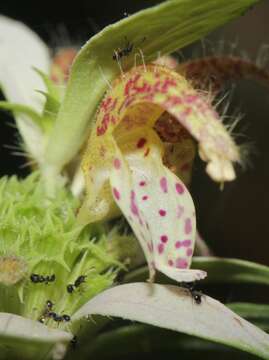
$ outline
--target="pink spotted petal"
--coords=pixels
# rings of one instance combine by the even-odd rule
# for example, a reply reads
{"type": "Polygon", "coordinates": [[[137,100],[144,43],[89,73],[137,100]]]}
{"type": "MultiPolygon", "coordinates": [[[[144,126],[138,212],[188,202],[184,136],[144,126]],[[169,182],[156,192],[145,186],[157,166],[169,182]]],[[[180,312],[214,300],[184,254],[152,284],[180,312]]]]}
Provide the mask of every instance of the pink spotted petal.
{"type": "Polygon", "coordinates": [[[155,272],[154,259],[154,248],[150,231],[143,212],[138,205],[138,195],[134,186],[134,180],[131,175],[128,165],[119,150],[117,155],[121,160],[121,167],[118,169],[112,168],[110,176],[111,189],[119,189],[117,194],[112,190],[112,193],[115,201],[125,216],[139,241],[147,261],[149,267],[150,279],[153,280],[155,272]]]}
{"type": "MultiPolygon", "coordinates": [[[[170,170],[163,166],[161,156],[162,145],[153,131],[143,129],[142,133],[150,149],[150,155],[145,158],[143,149],[134,147],[138,140],[130,135],[121,140],[120,146],[122,153],[122,161],[121,171],[112,170],[110,181],[112,189],[120,189],[120,201],[114,194],[114,198],[132,227],[145,253],[149,265],[166,274],[177,281],[191,281],[198,280],[206,276],[204,272],[197,270],[189,270],[192,257],[189,253],[193,253],[196,230],[195,210],[192,199],[185,185],[170,170]],[[178,217],[178,206],[182,208],[182,215],[178,217]],[[178,184],[184,189],[178,194],[178,184]],[[180,247],[175,246],[179,241],[184,245],[180,247]],[[148,248],[151,243],[153,244],[153,252],[148,248]],[[148,201],[143,201],[143,196],[148,196],[148,201]],[[146,186],[141,187],[141,182],[145,182],[146,186]],[[188,255],[185,247],[188,246],[188,255]]],[[[155,271],[150,268],[151,273],[155,271]]]]}

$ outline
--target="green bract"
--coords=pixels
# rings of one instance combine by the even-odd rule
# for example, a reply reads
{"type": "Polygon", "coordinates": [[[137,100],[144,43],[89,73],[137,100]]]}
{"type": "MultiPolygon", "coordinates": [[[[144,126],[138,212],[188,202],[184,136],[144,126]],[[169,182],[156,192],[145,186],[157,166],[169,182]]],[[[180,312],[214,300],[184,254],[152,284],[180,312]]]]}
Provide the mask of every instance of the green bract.
{"type": "MultiPolygon", "coordinates": [[[[0,311],[16,313],[32,319],[40,319],[49,298],[55,305],[53,310],[58,313],[64,312],[70,315],[90,298],[111,285],[120,264],[110,250],[111,245],[107,241],[105,230],[101,225],[97,228],[89,227],[83,229],[76,224],[75,211],[78,206],[78,201],[64,188],[60,189],[53,200],[44,196],[44,187],[37,173],[34,173],[25,180],[21,181],[14,177],[0,179],[0,236],[1,240],[0,249],[0,278],[1,288],[0,311]],[[73,284],[80,275],[86,275],[85,283],[81,284],[81,290],[74,288],[73,294],[67,293],[67,284],[73,284]],[[30,278],[31,274],[41,275],[45,277],[55,275],[55,280],[41,283],[33,283],[30,278]]],[[[57,323],[51,323],[53,327],[57,323]]]]}

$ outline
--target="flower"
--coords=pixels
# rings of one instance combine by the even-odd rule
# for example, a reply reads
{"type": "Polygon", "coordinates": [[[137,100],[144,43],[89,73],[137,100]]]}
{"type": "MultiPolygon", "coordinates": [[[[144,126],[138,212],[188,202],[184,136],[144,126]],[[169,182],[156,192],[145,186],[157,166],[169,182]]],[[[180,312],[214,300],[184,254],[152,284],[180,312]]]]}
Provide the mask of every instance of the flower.
{"type": "MultiPolygon", "coordinates": [[[[114,200],[122,211],[140,242],[148,262],[152,281],[156,269],[178,281],[194,281],[204,278],[206,274],[198,270],[188,270],[193,254],[196,230],[195,217],[195,210],[192,199],[184,183],[162,163],[166,149],[154,130],[154,126],[164,111],[168,112],[174,121],[178,121],[198,142],[199,153],[203,160],[208,162],[207,171],[213,179],[220,182],[233,180],[235,176],[232,163],[240,160],[239,153],[229,134],[221,122],[216,112],[205,97],[194,90],[184,77],[173,71],[157,65],[148,65],[135,68],[116,80],[100,105],[96,121],[91,133],[82,166],[86,177],[87,196],[79,214],[79,219],[95,222],[115,215],[114,200]]],[[[185,146],[185,139],[179,136],[179,146],[185,146]]],[[[177,159],[184,165],[185,158],[177,159]]],[[[191,167],[191,162],[186,164],[191,167]]]]}
{"type": "MultiPolygon", "coordinates": [[[[63,168],[72,160],[85,137],[85,119],[96,105],[95,96],[99,98],[104,86],[98,86],[92,101],[88,105],[88,85],[84,86],[84,73],[89,74],[88,49],[96,42],[98,46],[98,36],[84,48],[75,61],[63,101],[62,95],[37,64],[30,64],[40,68],[37,72],[46,84],[45,102],[34,109],[22,100],[17,104],[1,103],[2,108],[14,110],[18,127],[27,150],[37,163],[42,175],[32,175],[22,182],[12,179],[1,179],[2,194],[1,209],[3,215],[1,268],[2,272],[1,284],[8,288],[2,305],[7,304],[0,316],[0,336],[7,339],[13,351],[27,358],[49,357],[60,358],[64,356],[68,342],[85,322],[85,317],[94,314],[120,316],[192,334],[241,348],[264,357],[268,356],[268,336],[211,298],[204,295],[200,306],[193,307],[192,292],[172,286],[144,283],[121,285],[95,295],[113,283],[115,272],[122,265],[106,251],[106,227],[102,222],[96,230],[94,226],[82,226],[76,222],[74,207],[78,202],[64,186],[63,168]],[[79,108],[77,123],[68,122],[78,104],[79,108]],[[64,331],[50,329],[58,324],[64,331]],[[80,285],[85,285],[85,291],[80,293],[80,285]],[[21,341],[18,345],[13,340],[19,337],[21,341]],[[55,297],[55,305],[47,295],[55,297]],[[23,343],[28,351],[20,351],[23,343]],[[74,91],[78,93],[76,99],[71,96],[74,91]],[[237,337],[231,339],[230,334],[235,332],[237,337]],[[15,244],[12,255],[10,244],[15,244]],[[194,318],[200,319],[198,327],[194,318]],[[62,139],[55,142],[59,134],[62,139]],[[53,287],[55,279],[59,282],[53,287]],[[39,324],[36,320],[47,324],[39,324]]],[[[185,269],[189,267],[194,244],[195,220],[192,200],[185,185],[169,168],[171,159],[166,152],[166,146],[152,130],[155,121],[166,111],[181,123],[199,143],[199,151],[203,159],[208,162],[207,171],[216,181],[232,180],[234,176],[232,162],[239,160],[237,149],[217,118],[216,112],[210,107],[208,100],[195,91],[184,77],[169,70],[155,65],[150,65],[146,68],[139,66],[114,81],[111,90],[100,105],[96,125],[91,132],[91,138],[83,161],[89,195],[80,211],[80,219],[89,223],[89,215],[95,216],[94,220],[103,220],[116,214],[114,200],[126,216],[132,216],[131,222],[135,233],[140,240],[148,261],[152,278],[156,268],[177,280],[190,280],[204,276],[204,272],[185,269]],[[170,208],[180,218],[187,214],[180,226],[179,234],[190,235],[188,239],[169,240],[179,231],[169,213],[170,208]],[[191,250],[188,255],[183,252],[184,267],[182,261],[169,252],[169,246],[178,250],[191,250]],[[165,233],[160,233],[154,222],[157,216],[168,220],[164,224],[165,233]],[[153,195],[157,207],[144,205],[153,195]],[[148,185],[142,181],[151,181],[146,194],[141,189],[148,185]],[[132,126],[128,118],[138,122],[139,126],[132,126]],[[183,99],[176,98],[174,92],[179,92],[183,99]],[[164,165],[163,154],[166,155],[167,166],[164,165]],[[169,260],[175,262],[175,266],[170,266],[169,260]]],[[[146,13],[148,17],[158,17],[162,12],[180,9],[183,17],[186,9],[175,0],[146,13]]],[[[18,89],[8,76],[3,76],[5,93],[10,100],[14,100],[18,89]]],[[[190,13],[201,21],[209,6],[215,7],[213,2],[208,0],[199,12],[190,13]]],[[[112,56],[109,62],[112,77],[117,74],[118,69],[112,56]]],[[[21,33],[29,31],[15,23],[18,40],[21,33]]],[[[91,75],[101,74],[94,60],[90,65],[94,71],[91,75]]],[[[139,20],[139,16],[127,19],[127,25],[139,20]]],[[[23,60],[21,69],[29,69],[29,62],[23,60]]],[[[99,327],[88,322],[93,334],[99,327]]],[[[25,92],[32,102],[32,87],[25,92]]],[[[216,23],[208,25],[202,33],[213,27],[216,23]]],[[[3,61],[2,71],[8,64],[3,61]]],[[[242,7],[248,6],[248,2],[243,2],[242,7]]],[[[163,137],[168,135],[164,130],[163,137]]]]}

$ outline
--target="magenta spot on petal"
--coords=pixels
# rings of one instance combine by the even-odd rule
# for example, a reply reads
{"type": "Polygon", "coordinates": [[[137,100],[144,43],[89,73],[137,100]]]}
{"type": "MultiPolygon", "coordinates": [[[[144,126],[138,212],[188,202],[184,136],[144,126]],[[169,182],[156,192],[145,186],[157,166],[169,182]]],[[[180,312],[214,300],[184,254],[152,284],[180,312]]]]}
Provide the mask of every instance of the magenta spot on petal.
{"type": "Polygon", "coordinates": [[[162,235],[160,238],[162,243],[167,243],[168,239],[167,235],[162,235]]]}
{"type": "Polygon", "coordinates": [[[121,165],[121,163],[119,159],[117,158],[115,158],[114,161],[114,166],[116,169],[120,169],[121,165]]]}
{"type": "Polygon", "coordinates": [[[176,190],[178,194],[183,194],[184,192],[184,188],[180,183],[176,183],[175,186],[176,190]]]}
{"type": "Polygon", "coordinates": [[[133,215],[138,216],[139,214],[138,208],[135,202],[135,195],[134,191],[131,191],[131,203],[130,207],[131,211],[133,214],[133,215]]]}
{"type": "Polygon", "coordinates": [[[192,230],[192,225],[190,217],[189,219],[188,217],[185,221],[185,232],[186,234],[190,234],[192,230]]]}
{"type": "Polygon", "coordinates": [[[175,244],[175,246],[177,249],[181,247],[182,244],[181,241],[177,241],[175,244]]]}
{"type": "Polygon", "coordinates": [[[173,266],[173,260],[169,259],[168,261],[168,265],[171,266],[173,266]]]}
{"type": "Polygon", "coordinates": [[[145,138],[140,138],[137,143],[137,148],[142,148],[145,144],[147,141],[145,138]]]}
{"type": "Polygon", "coordinates": [[[148,198],[147,194],[146,196],[145,194],[142,198],[143,201],[146,201],[148,198]]]}
{"type": "Polygon", "coordinates": [[[140,181],[139,184],[141,187],[145,186],[146,184],[146,182],[144,181],[140,181]]]}
{"type": "Polygon", "coordinates": [[[160,180],[160,186],[163,192],[166,193],[168,192],[167,179],[164,177],[163,176],[160,180]]]}
{"type": "Polygon", "coordinates": [[[118,200],[120,199],[120,195],[119,191],[115,188],[113,188],[113,193],[114,197],[118,200]]]}
{"type": "Polygon", "coordinates": [[[184,269],[188,267],[188,264],[186,260],[182,258],[178,258],[177,260],[176,258],[176,265],[175,263],[176,268],[184,269]]]}
{"type": "Polygon", "coordinates": [[[192,242],[191,240],[183,240],[182,242],[182,246],[187,247],[191,246],[192,242]]]}
{"type": "Polygon", "coordinates": [[[166,211],[162,209],[159,210],[159,215],[163,217],[166,215],[166,211]]]}
{"type": "Polygon", "coordinates": [[[165,244],[162,243],[158,244],[158,253],[161,254],[163,253],[164,249],[164,245],[165,244]]]}
{"type": "Polygon", "coordinates": [[[193,252],[194,251],[190,248],[188,248],[186,252],[187,257],[188,256],[192,256],[193,252]]]}

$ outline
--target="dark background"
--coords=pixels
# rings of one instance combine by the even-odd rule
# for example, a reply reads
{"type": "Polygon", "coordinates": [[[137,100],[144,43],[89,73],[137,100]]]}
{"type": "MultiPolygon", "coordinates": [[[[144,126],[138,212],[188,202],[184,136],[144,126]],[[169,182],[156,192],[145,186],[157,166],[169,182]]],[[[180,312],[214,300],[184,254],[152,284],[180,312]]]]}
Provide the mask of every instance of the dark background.
{"type": "MultiPolygon", "coordinates": [[[[198,160],[195,165],[192,189],[198,213],[198,223],[201,233],[211,245],[216,254],[224,256],[238,257],[258,261],[269,265],[269,194],[268,190],[269,178],[269,138],[269,93],[267,87],[248,81],[241,81],[235,88],[232,96],[231,113],[238,107],[246,115],[236,128],[236,133],[243,135],[238,141],[254,144],[249,158],[252,165],[245,171],[238,169],[238,177],[236,181],[230,184],[226,184],[223,191],[206,176],[203,170],[203,164],[198,160]]],[[[122,18],[125,12],[131,14],[138,10],[157,3],[157,1],[87,1],[79,0],[62,3],[45,1],[30,1],[2,0],[0,6],[0,13],[15,18],[24,22],[34,30],[52,47],[82,43],[105,26],[122,18]]],[[[210,35],[205,43],[205,54],[211,51],[212,47],[218,47],[219,40],[225,40],[227,53],[231,53],[231,44],[237,42],[233,49],[237,54],[244,50],[252,59],[256,60],[259,50],[263,44],[269,43],[269,4],[267,0],[242,17],[210,35]]],[[[15,131],[11,124],[11,118],[1,113],[0,131],[1,151],[1,174],[18,174],[22,176],[27,175],[27,168],[23,168],[24,160],[18,157],[12,156],[5,146],[15,144],[15,131]]],[[[202,52],[201,41],[183,51],[185,57],[191,56],[198,51],[202,52]]]]}

